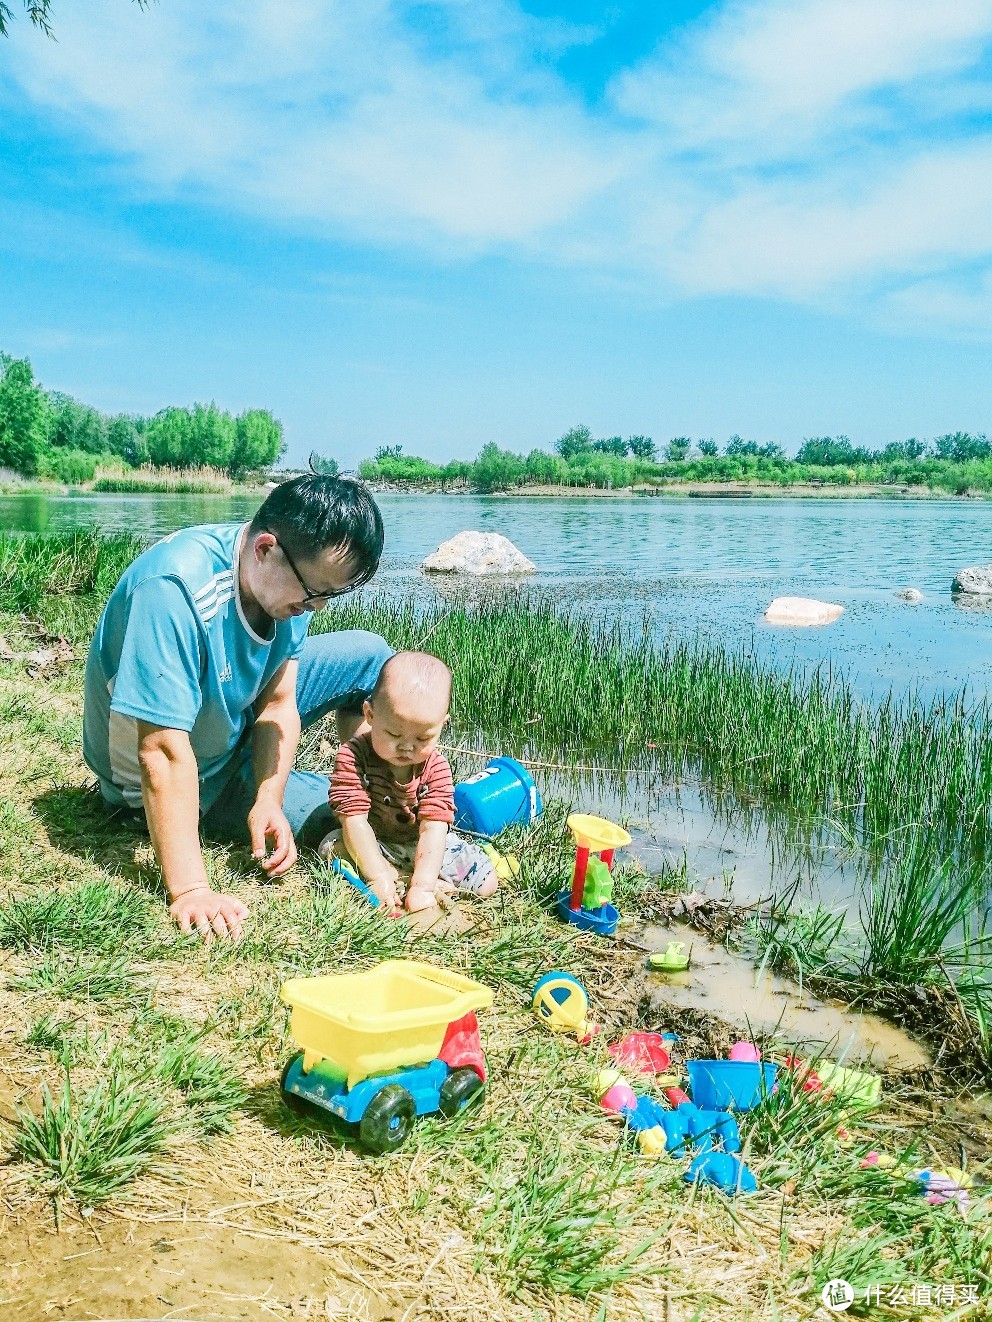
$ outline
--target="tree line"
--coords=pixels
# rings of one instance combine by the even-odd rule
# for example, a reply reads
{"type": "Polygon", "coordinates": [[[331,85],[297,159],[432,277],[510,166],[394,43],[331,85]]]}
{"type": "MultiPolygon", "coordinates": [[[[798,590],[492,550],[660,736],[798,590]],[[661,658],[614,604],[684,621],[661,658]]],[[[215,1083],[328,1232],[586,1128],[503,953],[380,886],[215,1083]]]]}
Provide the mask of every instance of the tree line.
{"type": "Polygon", "coordinates": [[[984,435],[950,433],[925,442],[913,437],[875,450],[854,445],[848,436],[806,438],[793,458],[779,445],[732,436],[722,449],[714,440],[676,437],[659,447],[649,436],[594,438],[588,426],[576,426],[561,435],[551,451],[537,448],[524,455],[488,443],[474,461],[455,460],[442,465],[418,456],[404,454],[402,445],[384,446],[358,468],[365,480],[416,487],[464,488],[487,494],[527,485],[622,488],[644,483],[727,481],[759,481],[785,486],[818,481],[838,485],[880,484],[934,487],[962,494],[969,490],[992,490],[992,442],[984,435]]]}
{"type": "Polygon", "coordinates": [[[169,468],[209,467],[237,478],[271,467],[285,451],[282,424],[266,409],[249,409],[236,416],[212,403],[167,407],[149,418],[122,413],[109,415],[62,392],[44,389],[35,379],[30,361],[0,353],[0,465],[28,477],[49,478],[68,483],[91,481],[99,465],[134,468],[149,464],[169,468]]]}

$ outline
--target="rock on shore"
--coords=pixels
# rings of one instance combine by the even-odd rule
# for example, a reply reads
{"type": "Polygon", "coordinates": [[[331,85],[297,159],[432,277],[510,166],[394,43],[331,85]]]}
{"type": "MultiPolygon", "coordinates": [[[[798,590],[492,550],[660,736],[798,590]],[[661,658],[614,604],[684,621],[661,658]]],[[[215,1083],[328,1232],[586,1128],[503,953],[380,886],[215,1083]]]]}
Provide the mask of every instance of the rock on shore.
{"type": "Polygon", "coordinates": [[[992,597],[992,565],[984,565],[962,569],[955,577],[952,583],[952,593],[992,597]]]}
{"type": "Polygon", "coordinates": [[[786,596],[773,599],[764,614],[765,620],[771,624],[798,627],[813,627],[825,625],[834,622],[844,612],[844,608],[840,605],[807,598],[786,596]]]}
{"type": "Polygon", "coordinates": [[[536,571],[536,565],[525,556],[505,537],[499,534],[474,531],[463,531],[441,544],[438,549],[424,560],[420,567],[429,573],[459,573],[475,575],[510,575],[529,574],[536,571]]]}

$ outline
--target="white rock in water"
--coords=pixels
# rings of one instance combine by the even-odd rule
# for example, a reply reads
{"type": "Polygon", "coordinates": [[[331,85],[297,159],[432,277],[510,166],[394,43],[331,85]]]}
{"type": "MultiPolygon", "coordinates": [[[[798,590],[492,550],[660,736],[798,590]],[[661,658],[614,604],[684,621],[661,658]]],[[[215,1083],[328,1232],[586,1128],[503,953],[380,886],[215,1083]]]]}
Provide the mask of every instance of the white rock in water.
{"type": "Polygon", "coordinates": [[[780,597],[774,599],[764,613],[765,620],[772,624],[787,626],[808,627],[825,625],[836,621],[845,610],[841,605],[800,597],[780,597]]]}
{"type": "Polygon", "coordinates": [[[919,590],[915,588],[904,588],[896,591],[895,595],[899,599],[909,604],[920,604],[923,600],[923,593],[919,590]]]}
{"type": "Polygon", "coordinates": [[[952,593],[962,593],[986,596],[992,594],[992,565],[985,565],[966,568],[959,572],[954,579],[952,585],[952,593]]]}
{"type": "Polygon", "coordinates": [[[505,537],[499,534],[473,531],[463,531],[441,544],[437,550],[423,561],[420,567],[425,571],[441,573],[462,573],[476,575],[503,575],[528,574],[536,571],[536,565],[526,557],[505,537]]]}

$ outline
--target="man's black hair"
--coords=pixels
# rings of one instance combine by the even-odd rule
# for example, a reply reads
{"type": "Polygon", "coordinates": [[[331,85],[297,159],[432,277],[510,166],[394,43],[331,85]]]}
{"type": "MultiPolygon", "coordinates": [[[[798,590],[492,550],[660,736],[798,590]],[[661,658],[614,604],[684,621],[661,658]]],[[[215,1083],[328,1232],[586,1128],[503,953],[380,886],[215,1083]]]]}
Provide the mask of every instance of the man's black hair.
{"type": "Polygon", "coordinates": [[[339,475],[307,474],[281,483],[270,492],[250,524],[249,537],[261,532],[271,532],[294,558],[309,559],[329,548],[341,549],[355,566],[354,587],[367,583],[376,572],[383,549],[384,530],[380,511],[367,486],[355,478],[339,475]]]}

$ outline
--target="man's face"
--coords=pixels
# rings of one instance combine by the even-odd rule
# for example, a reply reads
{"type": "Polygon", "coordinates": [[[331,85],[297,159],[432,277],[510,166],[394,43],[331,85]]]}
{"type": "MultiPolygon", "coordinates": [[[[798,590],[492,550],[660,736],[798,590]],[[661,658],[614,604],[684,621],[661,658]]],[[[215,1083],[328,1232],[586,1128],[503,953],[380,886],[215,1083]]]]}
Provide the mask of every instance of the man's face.
{"type": "Polygon", "coordinates": [[[356,567],[348,552],[339,548],[327,548],[309,557],[291,556],[272,533],[260,533],[254,539],[250,561],[252,572],[248,587],[258,604],[271,619],[282,620],[297,617],[309,611],[322,610],[329,599],[349,592],[356,576],[356,567]]]}

